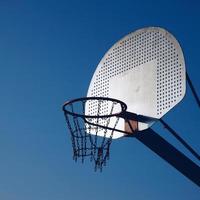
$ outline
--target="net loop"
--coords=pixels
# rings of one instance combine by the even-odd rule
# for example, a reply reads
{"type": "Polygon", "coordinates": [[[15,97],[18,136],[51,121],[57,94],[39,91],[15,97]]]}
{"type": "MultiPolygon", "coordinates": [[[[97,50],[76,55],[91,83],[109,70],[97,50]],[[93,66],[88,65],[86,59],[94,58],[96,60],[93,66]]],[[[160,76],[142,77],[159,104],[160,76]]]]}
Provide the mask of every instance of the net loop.
{"type": "Polygon", "coordinates": [[[112,141],[114,130],[118,124],[119,118],[119,113],[114,113],[115,106],[120,106],[121,108],[120,114],[126,110],[126,106],[124,103],[114,99],[98,97],[87,97],[85,98],[81,98],[73,100],[64,104],[63,109],[66,121],[66,123],[70,133],[72,145],[73,159],[77,162],[79,159],[83,163],[87,157],[92,162],[94,162],[94,167],[95,171],[99,170],[102,171],[104,165],[105,167],[110,157],[110,148],[112,141]],[[85,112],[88,101],[90,104],[95,102],[96,108],[95,115],[86,115],[86,112],[85,112]],[[106,104],[110,103],[110,108],[106,114],[103,109],[103,105],[108,105],[106,104]],[[108,129],[107,127],[111,126],[110,123],[111,117],[115,119],[115,123],[111,125],[113,130],[108,129]],[[98,136],[99,131],[103,132],[102,138],[98,136]],[[104,125],[103,127],[99,126],[103,123],[104,125]]]}

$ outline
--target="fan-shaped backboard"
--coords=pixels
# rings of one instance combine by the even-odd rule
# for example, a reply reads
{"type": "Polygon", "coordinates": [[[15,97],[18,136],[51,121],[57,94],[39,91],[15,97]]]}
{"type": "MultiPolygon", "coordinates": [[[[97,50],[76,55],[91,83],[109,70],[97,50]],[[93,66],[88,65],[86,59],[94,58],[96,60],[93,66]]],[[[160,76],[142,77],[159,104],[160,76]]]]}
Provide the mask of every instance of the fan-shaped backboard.
{"type": "MultiPolygon", "coordinates": [[[[108,97],[118,99],[126,103],[128,108],[127,111],[142,115],[148,116],[154,118],[159,119],[175,106],[178,103],[182,100],[185,94],[186,86],[185,64],[182,50],[176,39],[167,31],[158,27],[148,27],[136,31],[129,34],[112,46],[99,63],[90,83],[87,96],[108,97]]],[[[149,128],[153,123],[139,123],[139,130],[143,130],[149,128]]],[[[95,105],[90,105],[93,109],[86,108],[86,114],[95,113],[95,105]]],[[[116,138],[123,136],[123,133],[116,132],[113,137],[116,138]]],[[[109,105],[105,105],[104,114],[109,113],[109,105]]],[[[124,129],[124,123],[123,120],[118,125],[120,129],[124,129]]]]}

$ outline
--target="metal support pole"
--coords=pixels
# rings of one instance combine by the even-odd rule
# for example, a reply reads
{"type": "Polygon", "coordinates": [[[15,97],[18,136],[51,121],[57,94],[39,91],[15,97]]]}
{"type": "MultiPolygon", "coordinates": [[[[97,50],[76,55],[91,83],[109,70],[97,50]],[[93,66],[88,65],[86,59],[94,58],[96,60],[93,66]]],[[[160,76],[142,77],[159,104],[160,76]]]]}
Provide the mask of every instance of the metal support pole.
{"type": "Polygon", "coordinates": [[[190,88],[196,101],[198,105],[199,108],[200,106],[200,101],[198,96],[192,83],[191,79],[190,79],[188,74],[186,71],[186,78],[190,88]]]}
{"type": "Polygon", "coordinates": [[[159,156],[175,168],[186,177],[198,186],[200,187],[200,167],[182,153],[160,136],[154,131],[152,129],[148,129],[137,134],[129,135],[129,137],[133,137],[140,141],[141,142],[159,156]]]}
{"type": "Polygon", "coordinates": [[[199,160],[200,160],[200,155],[187,143],[186,142],[186,141],[181,138],[167,123],[161,119],[159,121],[163,124],[166,129],[177,139],[179,140],[179,143],[180,141],[183,146],[184,144],[184,147],[188,149],[193,155],[194,156],[199,160]]]}

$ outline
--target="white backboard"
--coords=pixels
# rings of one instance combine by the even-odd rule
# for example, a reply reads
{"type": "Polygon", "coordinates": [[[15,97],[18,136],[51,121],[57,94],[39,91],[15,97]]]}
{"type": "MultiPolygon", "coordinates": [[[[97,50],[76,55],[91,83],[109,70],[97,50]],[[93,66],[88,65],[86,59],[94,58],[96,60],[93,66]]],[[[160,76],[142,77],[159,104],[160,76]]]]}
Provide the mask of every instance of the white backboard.
{"type": "MultiPolygon", "coordinates": [[[[118,99],[126,103],[128,108],[127,111],[142,115],[148,116],[154,118],[159,119],[164,115],[183,99],[185,94],[186,86],[185,64],[182,50],[177,40],[167,31],[158,27],[148,27],[136,31],[129,34],[114,44],[104,56],[98,65],[91,81],[88,91],[87,96],[108,97],[118,99]]],[[[153,123],[139,123],[139,130],[143,130],[149,128],[153,123]]],[[[123,133],[114,132],[114,138],[118,138],[123,136],[123,133]]],[[[121,119],[117,128],[122,129],[124,128],[124,123],[121,119]]],[[[91,110],[86,107],[86,113],[90,114],[91,110]]],[[[109,105],[105,110],[109,111],[109,105]]],[[[101,130],[99,135],[102,136],[101,130]]]]}

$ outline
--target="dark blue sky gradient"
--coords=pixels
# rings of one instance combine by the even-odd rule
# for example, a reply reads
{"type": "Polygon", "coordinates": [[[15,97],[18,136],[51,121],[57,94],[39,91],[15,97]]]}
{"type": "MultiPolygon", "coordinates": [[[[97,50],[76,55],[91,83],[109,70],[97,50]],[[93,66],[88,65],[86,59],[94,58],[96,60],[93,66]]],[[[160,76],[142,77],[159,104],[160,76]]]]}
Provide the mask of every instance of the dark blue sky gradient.
{"type": "MultiPolygon", "coordinates": [[[[146,26],[159,26],[167,29],[179,40],[184,52],[188,71],[199,94],[200,94],[200,84],[199,80],[200,68],[199,54],[200,50],[200,14],[199,10],[200,4],[198,0],[172,0],[164,1],[136,0],[110,1],[106,0],[62,1],[27,1],[15,0],[5,1],[1,0],[0,5],[0,89],[1,93],[0,104],[0,114],[1,118],[0,127],[0,199],[5,200],[99,200],[105,199],[114,200],[166,200],[170,199],[193,200],[200,200],[200,189],[167,163],[160,158],[140,143],[134,139],[121,139],[113,142],[111,152],[111,158],[107,167],[100,173],[95,173],[90,163],[84,165],[74,162],[71,157],[72,152],[70,138],[66,129],[65,122],[61,107],[64,101],[86,95],[88,86],[97,65],[104,54],[115,42],[128,33],[146,26]]],[[[186,97],[179,105],[163,118],[179,132],[181,136],[200,153],[200,130],[199,111],[191,94],[188,89],[186,97]]],[[[157,132],[183,152],[195,162],[200,163],[174,139],[161,125],[157,124],[153,127],[157,132]]]]}

